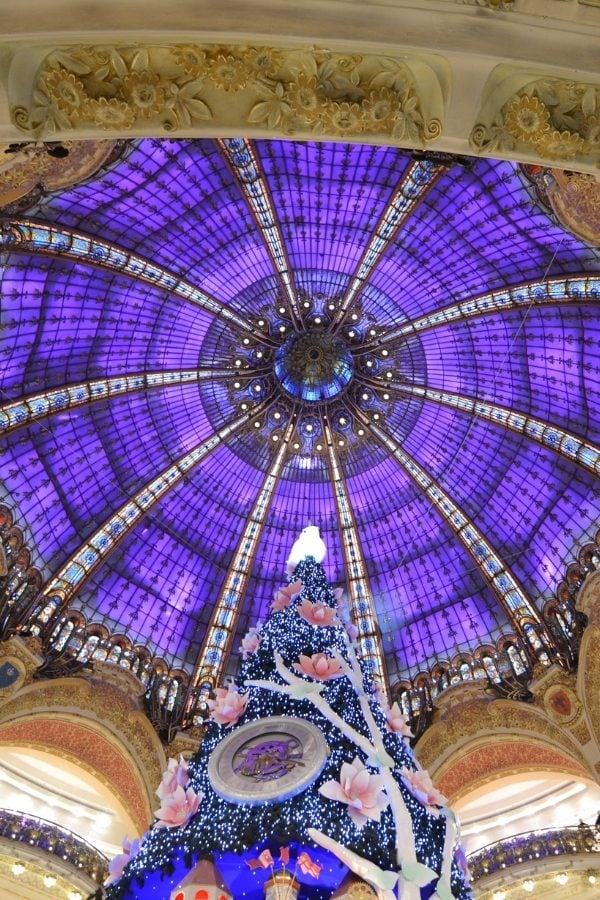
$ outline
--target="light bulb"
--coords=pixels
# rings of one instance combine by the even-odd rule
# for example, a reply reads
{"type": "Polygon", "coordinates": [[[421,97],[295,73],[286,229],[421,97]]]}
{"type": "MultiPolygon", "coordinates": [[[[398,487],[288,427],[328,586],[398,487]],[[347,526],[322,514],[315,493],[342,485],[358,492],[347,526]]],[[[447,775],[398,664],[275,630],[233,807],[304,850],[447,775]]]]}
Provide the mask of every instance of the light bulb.
{"type": "Polygon", "coordinates": [[[11,866],[11,870],[14,875],[19,876],[24,873],[26,868],[23,864],[16,862],[11,866]]]}
{"type": "Polygon", "coordinates": [[[569,879],[567,874],[565,873],[560,873],[556,875],[554,880],[559,884],[561,885],[565,885],[568,881],[569,879]]]}
{"type": "Polygon", "coordinates": [[[57,881],[56,876],[52,875],[45,875],[43,879],[44,885],[48,888],[52,888],[56,885],[57,881]]]}
{"type": "Polygon", "coordinates": [[[534,889],[535,885],[534,881],[530,879],[526,879],[523,883],[523,887],[525,891],[532,892],[534,889]]]}

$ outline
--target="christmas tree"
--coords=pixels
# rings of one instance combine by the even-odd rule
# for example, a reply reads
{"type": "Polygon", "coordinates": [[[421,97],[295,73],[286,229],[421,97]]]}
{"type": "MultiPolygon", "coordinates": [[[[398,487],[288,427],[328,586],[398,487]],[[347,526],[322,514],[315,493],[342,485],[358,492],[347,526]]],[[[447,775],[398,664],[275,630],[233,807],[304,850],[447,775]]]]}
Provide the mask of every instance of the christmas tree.
{"type": "Polygon", "coordinates": [[[194,759],[188,764],[171,760],[157,793],[161,802],[155,825],[139,844],[124,846],[124,854],[113,862],[111,883],[106,886],[106,898],[160,897],[182,900],[197,896],[307,898],[362,896],[408,900],[471,898],[455,817],[417,763],[408,742],[410,731],[396,704],[390,707],[357,657],[354,626],[350,625],[339,591],[330,589],[322,565],[310,556],[299,561],[288,585],[276,592],[270,616],[262,626],[251,629],[242,644],[243,660],[237,685],[217,689],[211,703],[211,723],[194,759]],[[195,890],[205,885],[209,866],[216,891],[195,890]],[[362,890],[345,893],[345,886],[360,883],[362,890]],[[194,884],[194,891],[187,893],[186,883],[194,884]]]}

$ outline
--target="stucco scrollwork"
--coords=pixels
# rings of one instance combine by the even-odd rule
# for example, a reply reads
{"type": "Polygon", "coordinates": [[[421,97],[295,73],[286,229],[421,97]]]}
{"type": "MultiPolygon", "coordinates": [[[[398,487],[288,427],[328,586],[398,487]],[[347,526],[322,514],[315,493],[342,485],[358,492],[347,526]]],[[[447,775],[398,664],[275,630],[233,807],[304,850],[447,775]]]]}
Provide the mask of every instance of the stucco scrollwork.
{"type": "Polygon", "coordinates": [[[436,55],[377,56],[360,53],[343,53],[325,48],[287,49],[262,46],[188,44],[167,45],[77,46],[41,51],[22,50],[13,57],[9,78],[9,95],[13,122],[24,132],[40,140],[72,135],[95,136],[107,132],[142,134],[170,133],[199,134],[249,133],[312,136],[397,141],[405,146],[421,147],[440,136],[449,77],[447,64],[436,55]]]}
{"type": "Polygon", "coordinates": [[[441,715],[419,740],[416,751],[421,764],[434,775],[443,769],[449,759],[464,753],[467,747],[478,741],[495,743],[500,740],[517,739],[533,740],[567,754],[585,770],[589,765],[578,743],[566,729],[553,721],[544,711],[533,706],[507,700],[471,699],[461,704],[454,706],[441,715]]]}
{"type": "Polygon", "coordinates": [[[598,149],[600,138],[600,84],[584,83],[501,65],[494,69],[483,91],[482,104],[470,137],[470,143],[476,151],[488,154],[511,152],[521,159],[544,159],[549,161],[580,162],[598,162],[598,149]]]}
{"type": "MultiPolygon", "coordinates": [[[[154,730],[129,689],[125,690],[117,681],[107,681],[97,677],[70,677],[32,683],[14,693],[0,709],[0,730],[3,737],[14,730],[23,729],[29,734],[31,721],[50,719],[63,722],[75,716],[81,726],[79,731],[86,730],[91,734],[96,730],[103,735],[122,761],[120,765],[123,770],[127,769],[130,781],[134,771],[138,773],[140,784],[138,807],[134,816],[142,829],[150,819],[154,801],[154,790],[159,783],[166,763],[163,749],[154,730]]],[[[65,725],[56,725],[59,734],[56,744],[65,743],[65,725]]],[[[92,748],[95,742],[91,739],[87,742],[92,748]]],[[[123,788],[122,793],[126,799],[128,791],[123,788]]],[[[78,759],[82,754],[78,751],[74,754],[78,759]]],[[[51,727],[44,724],[46,731],[51,727]]]]}

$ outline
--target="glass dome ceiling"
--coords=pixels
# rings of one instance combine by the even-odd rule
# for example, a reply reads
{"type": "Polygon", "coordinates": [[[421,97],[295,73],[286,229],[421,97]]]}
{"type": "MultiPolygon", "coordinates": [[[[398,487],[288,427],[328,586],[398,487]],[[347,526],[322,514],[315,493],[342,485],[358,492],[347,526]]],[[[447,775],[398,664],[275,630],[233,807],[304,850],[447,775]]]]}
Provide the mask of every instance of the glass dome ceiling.
{"type": "Polygon", "coordinates": [[[599,253],[564,231],[536,206],[515,163],[421,157],[393,148],[318,143],[142,140],[131,143],[122,159],[87,182],[43,198],[33,210],[3,220],[3,487],[46,581],[47,596],[57,594],[92,622],[101,622],[189,673],[212,641],[235,654],[245,630],[266,615],[275,588],[284,581],[287,553],[308,520],[319,525],[328,547],[326,571],[334,584],[346,585],[363,633],[379,632],[391,681],[413,676],[438,660],[515,632],[515,620],[533,621],[563,576],[564,567],[598,528],[599,253]]]}

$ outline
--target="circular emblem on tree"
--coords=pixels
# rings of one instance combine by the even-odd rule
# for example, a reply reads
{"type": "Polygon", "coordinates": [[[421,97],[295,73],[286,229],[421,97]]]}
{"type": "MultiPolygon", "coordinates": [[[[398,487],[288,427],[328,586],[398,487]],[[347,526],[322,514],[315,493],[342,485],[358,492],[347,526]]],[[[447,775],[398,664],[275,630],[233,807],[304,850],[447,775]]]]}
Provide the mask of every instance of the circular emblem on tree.
{"type": "Polygon", "coordinates": [[[321,732],[309,722],[276,716],[249,723],[237,729],[220,743],[212,754],[208,767],[208,774],[213,789],[226,800],[239,803],[262,804],[281,801],[300,793],[314,781],[321,771],[327,758],[327,745],[321,732]]]}

